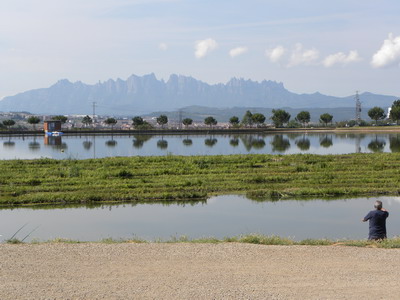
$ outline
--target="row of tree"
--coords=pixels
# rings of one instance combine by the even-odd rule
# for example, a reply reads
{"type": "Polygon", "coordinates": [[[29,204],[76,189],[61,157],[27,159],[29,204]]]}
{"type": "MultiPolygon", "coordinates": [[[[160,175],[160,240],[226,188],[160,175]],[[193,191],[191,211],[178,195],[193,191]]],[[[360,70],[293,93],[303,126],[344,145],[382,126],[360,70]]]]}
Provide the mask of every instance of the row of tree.
{"type": "MultiPolygon", "coordinates": [[[[244,126],[245,127],[258,127],[264,124],[266,117],[261,113],[251,113],[248,109],[240,121],[238,116],[234,116],[229,119],[229,123],[234,127],[244,126]]],[[[273,109],[271,119],[276,128],[282,127],[286,124],[290,124],[291,115],[286,111],[282,109],[273,109]]],[[[377,123],[378,121],[386,118],[385,110],[378,106],[371,108],[368,112],[368,116],[377,123]]],[[[395,101],[394,101],[390,111],[389,118],[393,121],[399,124],[400,120],[400,99],[395,101]]],[[[310,113],[307,111],[301,111],[296,116],[293,123],[301,123],[305,128],[311,119],[310,113]]],[[[139,116],[135,116],[132,120],[132,125],[138,129],[144,129],[151,128],[152,125],[139,116]]],[[[319,121],[326,126],[333,121],[333,116],[328,113],[320,114],[319,121]]],[[[156,118],[156,122],[163,128],[169,121],[166,115],[163,114],[156,118]]],[[[204,119],[204,124],[211,127],[217,125],[217,121],[213,116],[209,116],[204,119]]],[[[40,118],[36,116],[30,116],[26,121],[35,128],[36,124],[40,123],[40,118]]],[[[117,124],[117,120],[114,118],[108,118],[102,122],[112,128],[117,124]]],[[[86,126],[88,126],[94,122],[88,114],[82,119],[82,123],[86,126]]],[[[1,123],[9,129],[15,124],[15,120],[9,119],[1,123]]],[[[52,120],[59,120],[63,123],[67,122],[68,117],[61,115],[53,116],[52,120]]],[[[186,127],[190,126],[194,121],[190,118],[186,118],[182,120],[182,124],[186,127]]]]}

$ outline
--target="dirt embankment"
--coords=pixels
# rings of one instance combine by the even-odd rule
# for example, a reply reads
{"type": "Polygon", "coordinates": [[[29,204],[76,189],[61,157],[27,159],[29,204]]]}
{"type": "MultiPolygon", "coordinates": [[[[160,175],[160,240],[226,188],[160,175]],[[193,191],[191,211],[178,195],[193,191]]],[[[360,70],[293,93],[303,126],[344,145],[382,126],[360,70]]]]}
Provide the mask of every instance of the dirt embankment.
{"type": "Polygon", "coordinates": [[[95,243],[81,244],[55,244],[0,245],[0,299],[7,299],[398,299],[400,294],[400,249],[384,249],[335,246],[270,246],[230,243],[222,244],[99,244],[95,243]]]}

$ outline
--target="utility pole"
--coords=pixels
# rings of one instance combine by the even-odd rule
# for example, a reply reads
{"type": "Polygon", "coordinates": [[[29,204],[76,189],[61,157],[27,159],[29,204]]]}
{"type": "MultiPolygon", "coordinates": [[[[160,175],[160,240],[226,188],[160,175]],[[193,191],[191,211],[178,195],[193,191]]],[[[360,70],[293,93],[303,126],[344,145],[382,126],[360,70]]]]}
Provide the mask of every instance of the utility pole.
{"type": "Polygon", "coordinates": [[[355,99],[356,103],[355,120],[359,126],[361,119],[361,100],[360,102],[358,91],[356,91],[355,99]]]}
{"type": "Polygon", "coordinates": [[[91,103],[93,104],[93,119],[92,117],[93,124],[94,129],[95,127],[95,112],[96,102],[91,103]]]}
{"type": "Polygon", "coordinates": [[[179,129],[182,129],[182,109],[179,109],[179,116],[178,120],[179,124],[178,123],[179,129]]]}

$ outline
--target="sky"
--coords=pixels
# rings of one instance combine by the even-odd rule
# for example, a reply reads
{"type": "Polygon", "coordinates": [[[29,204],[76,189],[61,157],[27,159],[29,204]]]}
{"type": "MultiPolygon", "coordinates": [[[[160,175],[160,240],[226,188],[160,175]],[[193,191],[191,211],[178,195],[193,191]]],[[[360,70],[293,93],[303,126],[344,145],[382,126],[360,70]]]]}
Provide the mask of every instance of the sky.
{"type": "Polygon", "coordinates": [[[0,0],[0,99],[32,89],[48,87],[62,79],[90,84],[120,78],[124,80],[133,74],[140,76],[153,72],[158,79],[168,80],[171,74],[190,76],[210,84],[225,83],[234,77],[258,81],[267,80],[282,82],[288,90],[298,93],[321,93],[340,97],[368,91],[380,94],[400,96],[400,0],[340,0],[332,1],[310,0],[299,1],[295,0],[127,0],[0,0]]]}

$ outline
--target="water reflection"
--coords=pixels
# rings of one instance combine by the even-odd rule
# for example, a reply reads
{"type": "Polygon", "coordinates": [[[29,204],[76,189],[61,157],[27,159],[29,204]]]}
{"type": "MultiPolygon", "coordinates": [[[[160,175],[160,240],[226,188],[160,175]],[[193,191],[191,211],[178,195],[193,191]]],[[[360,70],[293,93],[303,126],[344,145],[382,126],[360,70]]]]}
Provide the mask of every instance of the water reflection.
{"type": "Polygon", "coordinates": [[[212,147],[216,145],[215,144],[219,141],[215,138],[212,137],[208,138],[204,140],[204,144],[208,147],[212,147]]]}
{"type": "Polygon", "coordinates": [[[149,141],[152,137],[151,135],[134,135],[133,143],[133,147],[137,148],[138,149],[142,148],[145,142],[149,141]]]}
{"type": "Polygon", "coordinates": [[[113,140],[109,140],[105,142],[105,145],[108,147],[113,147],[117,146],[118,142],[117,144],[117,141],[116,141],[112,139],[113,140]]]}
{"type": "Polygon", "coordinates": [[[162,139],[157,141],[157,146],[158,148],[163,150],[168,148],[168,142],[165,140],[162,139]]]}
{"type": "Polygon", "coordinates": [[[230,139],[229,144],[233,147],[237,147],[239,144],[239,139],[237,138],[232,138],[234,139],[230,139]]]}
{"type": "Polygon", "coordinates": [[[56,149],[63,150],[67,149],[68,147],[68,145],[67,144],[62,142],[62,137],[60,136],[51,136],[45,135],[44,138],[44,145],[49,146],[56,149]]]}
{"type": "MultiPolygon", "coordinates": [[[[369,225],[359,221],[373,207],[373,203],[378,199],[384,201],[384,207],[391,211],[400,211],[400,197],[365,198],[329,200],[317,199],[303,200],[253,201],[243,196],[227,195],[210,198],[206,201],[142,203],[134,202],[129,204],[76,206],[23,208],[0,209],[0,232],[3,239],[9,238],[25,223],[30,224],[19,233],[23,237],[36,226],[41,225],[27,240],[35,239],[46,240],[59,237],[70,239],[88,241],[110,237],[115,238],[130,238],[134,235],[148,240],[169,239],[173,236],[187,235],[191,238],[236,236],[243,234],[258,233],[266,235],[275,235],[300,240],[309,238],[350,239],[366,239],[369,225]]],[[[400,218],[388,218],[388,237],[399,236],[400,218]]]]}
{"type": "Polygon", "coordinates": [[[242,135],[244,136],[240,136],[240,138],[246,150],[249,151],[254,148],[258,150],[264,148],[266,144],[264,139],[263,136],[255,135],[242,135]]]}
{"type": "Polygon", "coordinates": [[[15,144],[15,142],[10,140],[3,142],[3,146],[6,148],[14,148],[15,144]]]}
{"type": "Polygon", "coordinates": [[[323,148],[328,148],[332,146],[333,145],[333,141],[331,136],[325,135],[320,138],[320,146],[325,147],[323,148]]]}
{"type": "Polygon", "coordinates": [[[371,141],[368,145],[368,149],[375,153],[379,152],[383,152],[384,148],[386,144],[386,142],[384,140],[380,139],[379,140],[377,135],[374,140],[371,141]]]}
{"type": "Polygon", "coordinates": [[[291,154],[302,153],[325,154],[340,154],[364,152],[400,152],[400,134],[387,133],[383,134],[346,134],[322,133],[324,134],[310,133],[306,134],[302,133],[282,134],[244,134],[222,135],[154,135],[88,135],[74,136],[70,135],[56,136],[45,136],[44,139],[33,136],[0,136],[0,159],[29,158],[27,159],[46,157],[58,159],[64,159],[72,157],[78,159],[101,157],[138,155],[142,156],[167,155],[166,148],[171,155],[213,155],[246,154],[250,153],[259,154],[291,154]]]}
{"type": "Polygon", "coordinates": [[[186,138],[187,139],[183,139],[182,142],[184,146],[191,146],[193,143],[192,139],[186,138]]]}
{"type": "Polygon", "coordinates": [[[305,151],[309,150],[310,146],[310,141],[304,134],[303,137],[300,139],[295,141],[295,143],[300,150],[305,151]]]}
{"type": "Polygon", "coordinates": [[[389,141],[390,145],[389,147],[392,153],[393,152],[400,152],[400,135],[398,134],[397,134],[393,136],[390,136],[389,141]]]}
{"type": "Polygon", "coordinates": [[[287,151],[290,147],[291,146],[289,141],[288,139],[283,137],[283,135],[275,135],[273,138],[272,142],[271,140],[272,151],[275,152],[283,152],[287,151]]]}

